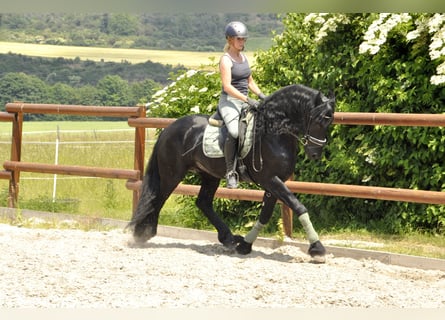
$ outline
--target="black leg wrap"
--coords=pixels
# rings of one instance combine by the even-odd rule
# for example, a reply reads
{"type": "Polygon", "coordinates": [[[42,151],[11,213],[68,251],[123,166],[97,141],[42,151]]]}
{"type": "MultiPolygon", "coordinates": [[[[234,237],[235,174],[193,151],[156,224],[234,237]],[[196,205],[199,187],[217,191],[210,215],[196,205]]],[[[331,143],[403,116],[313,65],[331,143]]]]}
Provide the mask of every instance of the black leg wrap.
{"type": "Polygon", "coordinates": [[[309,255],[312,257],[319,256],[323,256],[326,254],[326,250],[325,248],[319,240],[311,244],[308,250],[309,255]]]}
{"type": "Polygon", "coordinates": [[[244,238],[240,237],[242,238],[240,242],[239,240],[238,246],[236,248],[237,253],[244,255],[251,253],[252,249],[252,244],[245,241],[244,238]]]}

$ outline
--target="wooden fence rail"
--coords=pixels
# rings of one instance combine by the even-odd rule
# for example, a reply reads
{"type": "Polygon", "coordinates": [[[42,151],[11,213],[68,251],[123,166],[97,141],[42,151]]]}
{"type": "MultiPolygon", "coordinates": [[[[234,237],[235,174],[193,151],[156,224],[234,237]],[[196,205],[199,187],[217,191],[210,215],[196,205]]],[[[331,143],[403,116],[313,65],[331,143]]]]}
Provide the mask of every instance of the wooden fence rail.
{"type": "MultiPolygon", "coordinates": [[[[176,120],[171,118],[145,118],[145,107],[109,107],[87,106],[40,104],[14,103],[7,103],[5,112],[0,112],[0,122],[13,122],[11,150],[11,158],[3,163],[4,171],[0,171],[0,179],[8,179],[10,183],[9,193],[10,197],[9,206],[15,207],[17,200],[20,171],[101,177],[108,178],[127,179],[126,186],[129,190],[133,190],[133,210],[135,210],[138,200],[143,177],[145,161],[145,128],[164,128],[176,120]],[[91,167],[41,164],[20,161],[21,155],[23,113],[58,114],[110,117],[128,117],[128,125],[135,128],[134,169],[101,168],[91,167]]],[[[336,196],[436,204],[445,204],[445,192],[428,191],[352,185],[343,185],[322,183],[287,181],[286,184],[292,192],[336,196]]],[[[334,116],[334,124],[351,125],[379,125],[402,126],[445,126],[445,114],[409,114],[336,112],[334,116]]],[[[241,200],[262,201],[264,191],[259,190],[219,188],[216,193],[217,197],[241,200]]],[[[199,186],[180,184],[174,192],[178,194],[189,195],[197,195],[199,191],[199,186]]],[[[291,213],[283,211],[283,216],[285,231],[288,236],[292,233],[292,222],[291,213]]]]}
{"type": "MultiPolygon", "coordinates": [[[[0,172],[0,178],[10,180],[9,187],[8,207],[16,207],[18,199],[19,189],[20,171],[31,172],[97,177],[106,178],[127,179],[130,181],[140,181],[143,177],[144,160],[145,148],[145,128],[141,127],[135,127],[134,160],[134,169],[106,168],[45,164],[21,161],[22,129],[24,113],[39,114],[56,114],[109,117],[142,118],[146,117],[146,111],[145,107],[128,107],[122,106],[110,107],[71,105],[43,104],[32,104],[17,102],[6,104],[6,112],[0,113],[0,121],[11,121],[13,125],[12,132],[11,153],[10,160],[5,161],[3,166],[6,170],[0,172]]],[[[139,198],[139,190],[133,190],[133,207],[139,198]]]]}
{"type": "Polygon", "coordinates": [[[69,165],[61,165],[37,163],[18,161],[5,161],[2,166],[7,170],[12,171],[21,171],[39,173],[59,174],[81,176],[93,177],[108,178],[121,179],[140,180],[140,170],[120,169],[112,168],[92,167],[69,165]]]}

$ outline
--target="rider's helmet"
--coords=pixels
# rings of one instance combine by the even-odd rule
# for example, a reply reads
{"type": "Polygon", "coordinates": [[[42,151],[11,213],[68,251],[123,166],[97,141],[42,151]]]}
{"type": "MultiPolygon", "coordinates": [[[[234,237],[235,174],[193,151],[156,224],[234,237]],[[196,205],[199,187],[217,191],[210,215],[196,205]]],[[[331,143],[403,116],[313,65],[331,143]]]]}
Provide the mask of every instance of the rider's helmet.
{"type": "Polygon", "coordinates": [[[235,37],[248,38],[248,31],[246,26],[241,22],[235,21],[231,21],[233,22],[228,23],[225,28],[225,34],[226,38],[231,37],[235,37]]]}

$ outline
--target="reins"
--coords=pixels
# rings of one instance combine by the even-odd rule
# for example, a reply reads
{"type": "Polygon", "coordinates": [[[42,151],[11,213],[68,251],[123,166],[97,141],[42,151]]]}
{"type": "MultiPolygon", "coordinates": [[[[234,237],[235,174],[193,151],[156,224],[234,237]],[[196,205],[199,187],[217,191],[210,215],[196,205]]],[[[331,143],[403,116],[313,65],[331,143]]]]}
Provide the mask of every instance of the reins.
{"type": "Polygon", "coordinates": [[[256,133],[257,129],[256,126],[257,116],[254,117],[253,130],[253,143],[252,150],[253,154],[252,161],[252,167],[254,171],[258,173],[258,172],[262,171],[263,167],[263,159],[261,149],[261,139],[259,139],[259,147],[260,151],[259,152],[259,157],[260,167],[258,170],[255,164],[255,147],[257,143],[256,142],[256,133]]]}

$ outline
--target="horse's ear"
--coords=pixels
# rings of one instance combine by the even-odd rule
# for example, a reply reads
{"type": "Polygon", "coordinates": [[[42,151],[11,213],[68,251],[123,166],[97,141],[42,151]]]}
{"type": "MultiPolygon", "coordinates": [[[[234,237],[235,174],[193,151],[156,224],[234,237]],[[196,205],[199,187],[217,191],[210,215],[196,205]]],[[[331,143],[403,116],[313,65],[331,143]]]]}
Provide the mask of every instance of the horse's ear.
{"type": "Polygon", "coordinates": [[[317,105],[321,104],[323,101],[323,95],[319,90],[316,96],[315,95],[315,99],[316,105],[317,105]]]}
{"type": "Polygon", "coordinates": [[[335,94],[333,90],[334,89],[330,89],[328,94],[328,98],[331,100],[334,100],[335,102],[335,94]]]}

